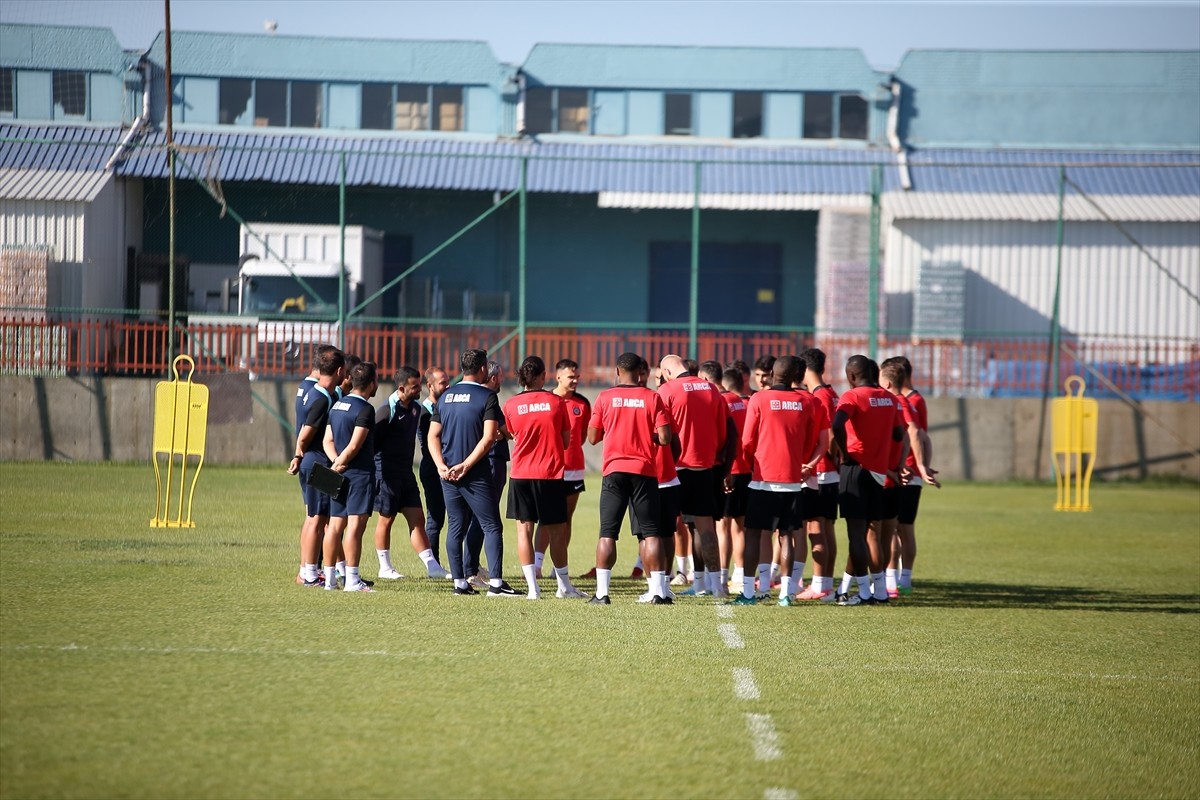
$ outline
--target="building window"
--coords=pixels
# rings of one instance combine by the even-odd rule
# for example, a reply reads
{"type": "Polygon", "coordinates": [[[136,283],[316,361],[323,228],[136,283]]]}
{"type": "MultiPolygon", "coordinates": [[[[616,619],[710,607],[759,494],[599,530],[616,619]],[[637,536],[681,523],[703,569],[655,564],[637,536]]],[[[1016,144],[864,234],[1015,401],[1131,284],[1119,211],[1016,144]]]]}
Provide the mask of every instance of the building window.
{"type": "Polygon", "coordinates": [[[557,89],[557,108],[558,132],[581,133],[588,133],[590,129],[589,120],[589,91],[584,89],[557,89]]]}
{"type": "Polygon", "coordinates": [[[538,87],[526,88],[524,100],[524,132],[531,134],[552,133],[554,120],[553,107],[553,89],[538,87]]]}
{"type": "Polygon", "coordinates": [[[14,70],[10,68],[0,68],[0,114],[13,114],[15,110],[14,70]]]}
{"type": "Polygon", "coordinates": [[[318,82],[294,81],[291,84],[290,123],[292,127],[318,128],[322,126],[322,84],[318,82]]]}
{"type": "Polygon", "coordinates": [[[858,95],[840,95],[839,100],[839,138],[864,140],[868,139],[868,109],[866,99],[858,95]]]}
{"type": "Polygon", "coordinates": [[[400,84],[396,86],[396,97],[394,117],[396,130],[408,131],[417,130],[426,130],[429,126],[428,87],[424,85],[400,84]]]}
{"type": "Polygon", "coordinates": [[[693,131],[692,110],[692,95],[687,93],[664,93],[664,131],[666,135],[692,135],[693,131]]]}
{"type": "Polygon", "coordinates": [[[735,92],[733,99],[733,138],[756,138],[762,136],[763,124],[763,96],[761,92],[735,92]]]}
{"type": "Polygon", "coordinates": [[[287,82],[279,80],[257,80],[255,84],[255,110],[254,125],[261,126],[283,127],[287,125],[287,82]]]}
{"type": "Polygon", "coordinates": [[[237,124],[238,120],[244,116],[248,107],[252,92],[252,81],[243,79],[233,79],[221,78],[219,84],[219,112],[218,123],[228,125],[237,124]]]}
{"type": "Polygon", "coordinates": [[[392,106],[393,85],[389,84],[369,84],[363,84],[362,93],[360,127],[364,129],[381,130],[391,130],[393,125],[392,106]]]}
{"type": "Polygon", "coordinates": [[[833,95],[826,93],[805,93],[803,100],[803,139],[828,139],[833,138],[833,95]]]}
{"type": "Polygon", "coordinates": [[[56,108],[56,116],[83,117],[87,114],[87,77],[84,72],[66,71],[53,71],[52,80],[53,103],[56,108]]]}
{"type": "Polygon", "coordinates": [[[440,131],[462,131],[464,126],[462,87],[434,86],[432,90],[432,97],[434,112],[432,129],[440,131]]]}

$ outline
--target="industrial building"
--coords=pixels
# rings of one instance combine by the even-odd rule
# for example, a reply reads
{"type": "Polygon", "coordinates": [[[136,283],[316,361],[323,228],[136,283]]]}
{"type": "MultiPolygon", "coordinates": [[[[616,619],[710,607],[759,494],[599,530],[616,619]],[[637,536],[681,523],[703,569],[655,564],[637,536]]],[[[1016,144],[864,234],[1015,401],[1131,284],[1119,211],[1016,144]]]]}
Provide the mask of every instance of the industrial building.
{"type": "Polygon", "coordinates": [[[165,42],[162,34],[142,52],[124,51],[106,29],[0,25],[0,226],[5,314],[51,308],[50,316],[162,316],[169,235],[165,122],[169,105],[179,157],[174,245],[181,275],[178,307],[191,316],[225,313],[242,254],[241,224],[352,225],[382,232],[383,308],[363,325],[427,328],[469,322],[509,329],[552,329],[565,340],[582,332],[687,331],[738,343],[720,354],[743,353],[790,335],[834,341],[932,343],[926,367],[958,373],[938,391],[986,395],[1020,361],[1044,357],[1045,345],[1026,346],[1028,356],[998,355],[999,341],[1043,342],[1052,330],[1093,361],[1169,371],[1147,395],[1196,397],[1200,352],[1200,52],[911,51],[892,72],[876,71],[856,49],[704,48],[538,44],[520,66],[499,63],[484,42],[371,40],[172,32],[171,97],[165,90],[165,42]],[[22,288],[29,274],[43,274],[41,295],[22,288]]]}

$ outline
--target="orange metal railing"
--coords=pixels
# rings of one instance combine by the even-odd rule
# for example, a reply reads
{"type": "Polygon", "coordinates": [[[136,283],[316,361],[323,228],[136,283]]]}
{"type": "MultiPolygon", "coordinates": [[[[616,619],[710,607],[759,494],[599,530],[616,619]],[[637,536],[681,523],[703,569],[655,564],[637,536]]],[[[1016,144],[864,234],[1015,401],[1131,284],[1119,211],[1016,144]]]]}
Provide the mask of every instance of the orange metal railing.
{"type": "MultiPolygon", "coordinates": [[[[116,319],[51,320],[17,315],[0,318],[0,374],[93,374],[123,376],[153,376],[165,374],[168,342],[165,322],[116,319]]],[[[917,340],[908,336],[884,336],[877,342],[879,359],[903,353],[912,361],[918,384],[926,394],[957,396],[1040,396],[1047,386],[1048,345],[1045,338],[1010,336],[973,337],[963,341],[917,340]]],[[[1059,355],[1060,373],[1049,381],[1049,391],[1056,395],[1067,375],[1092,369],[1121,391],[1141,399],[1200,400],[1200,342],[1193,340],[1079,337],[1065,341],[1059,355]]],[[[191,323],[179,337],[178,350],[194,357],[198,374],[226,371],[250,373],[254,378],[295,378],[307,373],[313,348],[312,331],[293,334],[266,333],[260,324],[191,323]]],[[[612,380],[614,362],[623,351],[636,351],[653,361],[668,353],[686,353],[686,331],[582,330],[565,327],[528,329],[527,351],[542,356],[550,367],[562,357],[579,361],[584,384],[606,384],[612,380]]],[[[454,372],[463,348],[489,346],[506,332],[499,328],[415,327],[355,327],[346,331],[346,349],[377,364],[386,379],[402,364],[422,370],[435,365],[454,372]]],[[[868,352],[865,335],[818,336],[802,333],[703,331],[698,336],[699,356],[724,363],[740,358],[749,361],[761,353],[795,353],[814,344],[827,352],[827,378],[837,386],[845,385],[840,367],[851,354],[868,352]]],[[[491,356],[513,371],[523,357],[515,337],[494,350],[491,356]]]]}

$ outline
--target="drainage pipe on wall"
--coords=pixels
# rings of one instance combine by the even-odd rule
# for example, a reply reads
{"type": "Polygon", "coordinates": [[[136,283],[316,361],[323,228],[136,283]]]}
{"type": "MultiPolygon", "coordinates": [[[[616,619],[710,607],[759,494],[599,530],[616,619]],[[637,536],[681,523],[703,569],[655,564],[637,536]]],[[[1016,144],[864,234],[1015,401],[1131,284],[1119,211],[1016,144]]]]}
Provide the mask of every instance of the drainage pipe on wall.
{"type": "Polygon", "coordinates": [[[124,155],[134,139],[148,123],[150,118],[151,84],[150,64],[144,57],[140,62],[140,66],[143,76],[143,94],[141,115],[134,120],[129,130],[118,145],[115,151],[105,165],[105,170],[111,170],[124,155]]]}
{"type": "Polygon", "coordinates": [[[904,190],[910,190],[912,186],[907,159],[907,152],[899,136],[899,123],[902,87],[900,82],[893,77],[890,85],[892,98],[888,113],[887,135],[890,147],[897,157],[898,166],[901,185],[904,190]]]}

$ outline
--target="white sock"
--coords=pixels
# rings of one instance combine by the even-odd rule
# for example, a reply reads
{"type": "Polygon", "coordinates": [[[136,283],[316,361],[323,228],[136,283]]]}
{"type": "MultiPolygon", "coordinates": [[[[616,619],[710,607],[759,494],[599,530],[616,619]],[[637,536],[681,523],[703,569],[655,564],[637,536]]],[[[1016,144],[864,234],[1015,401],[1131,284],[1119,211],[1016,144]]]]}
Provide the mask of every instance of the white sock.
{"type": "Polygon", "coordinates": [[[803,575],[806,564],[804,561],[793,561],[792,566],[791,576],[793,580],[793,587],[798,591],[803,590],[803,575]]]}
{"type": "Polygon", "coordinates": [[[886,588],[890,591],[895,591],[898,589],[897,578],[898,569],[887,568],[885,572],[886,588]]]}
{"type": "Polygon", "coordinates": [[[488,579],[489,586],[495,588],[500,587],[503,583],[503,579],[488,579]]]}
{"type": "Polygon", "coordinates": [[[418,555],[424,565],[428,568],[431,564],[436,563],[436,559],[434,558],[432,549],[426,548],[419,553],[418,555]]]}
{"type": "Polygon", "coordinates": [[[833,580],[832,576],[823,576],[820,578],[821,584],[816,588],[820,591],[832,591],[833,587],[833,580]]]}
{"type": "Polygon", "coordinates": [[[571,588],[571,582],[569,578],[568,569],[565,565],[562,567],[554,567],[554,573],[556,578],[559,591],[566,592],[571,588]]]}
{"type": "Polygon", "coordinates": [[[686,558],[686,566],[685,575],[694,575],[695,568],[694,565],[694,559],[692,555],[688,555],[686,558]]]}
{"type": "Polygon", "coordinates": [[[887,588],[884,575],[877,574],[873,576],[873,596],[878,600],[884,600],[888,599],[887,588]]]}
{"type": "Polygon", "coordinates": [[[852,577],[848,572],[844,572],[842,578],[840,588],[838,594],[848,594],[852,577]]]}
{"type": "Polygon", "coordinates": [[[729,569],[721,569],[719,573],[718,581],[720,586],[724,588],[728,587],[729,583],[729,569]]]}
{"type": "Polygon", "coordinates": [[[860,597],[865,599],[870,598],[872,594],[870,578],[870,573],[862,576],[856,576],[855,580],[857,583],[860,597]]]}
{"type": "Polygon", "coordinates": [[[792,575],[782,575],[780,579],[781,580],[779,597],[782,598],[787,597],[793,594],[792,587],[792,575]]]}
{"type": "Polygon", "coordinates": [[[742,595],[747,598],[753,598],[755,595],[755,578],[748,574],[743,576],[742,587],[742,595]]]}
{"type": "Polygon", "coordinates": [[[544,552],[539,552],[535,551],[534,557],[534,561],[533,565],[535,569],[535,573],[541,570],[544,560],[544,552]]]}
{"type": "Polygon", "coordinates": [[[744,570],[740,567],[735,567],[731,576],[731,582],[735,585],[740,585],[744,578],[744,570]]]}
{"type": "Polygon", "coordinates": [[[534,565],[522,565],[522,571],[528,585],[530,596],[540,596],[540,588],[537,584],[534,565]]]}
{"type": "Polygon", "coordinates": [[[336,582],[337,580],[335,567],[331,566],[325,566],[324,569],[327,587],[336,587],[336,582]]]}
{"type": "Polygon", "coordinates": [[[310,583],[315,580],[318,578],[318,572],[316,564],[303,564],[301,567],[301,578],[310,583]]]}
{"type": "Polygon", "coordinates": [[[381,550],[377,549],[377,556],[379,561],[380,571],[393,569],[390,559],[390,550],[381,550]]]}
{"type": "Polygon", "coordinates": [[[611,573],[611,569],[605,569],[597,568],[596,572],[597,576],[597,582],[596,597],[604,597],[608,596],[610,587],[611,573]]]}
{"type": "Polygon", "coordinates": [[[676,570],[680,573],[686,574],[688,570],[688,558],[685,556],[676,556],[676,570]]]}
{"type": "Polygon", "coordinates": [[[469,584],[466,579],[454,579],[453,581],[455,588],[462,589],[467,588],[469,584]]]}
{"type": "Polygon", "coordinates": [[[778,563],[772,562],[770,565],[770,579],[772,583],[780,574],[780,567],[778,563]]]}
{"type": "Polygon", "coordinates": [[[905,568],[901,570],[900,575],[899,585],[907,588],[911,588],[912,584],[911,576],[913,572],[909,569],[905,568]]]}
{"type": "Polygon", "coordinates": [[[358,567],[346,567],[346,575],[345,588],[348,590],[359,585],[361,581],[358,567]]]}
{"type": "Polygon", "coordinates": [[[346,569],[346,560],[341,560],[336,563],[336,568],[337,574],[344,576],[347,574],[346,569]]]}
{"type": "Polygon", "coordinates": [[[705,584],[710,595],[716,595],[720,594],[719,577],[719,571],[713,571],[705,570],[705,584]]]}
{"type": "Polygon", "coordinates": [[[759,592],[764,593],[769,592],[771,581],[772,564],[759,563],[758,570],[759,592]]]}
{"type": "Polygon", "coordinates": [[[654,571],[650,573],[649,586],[649,590],[652,595],[661,597],[665,597],[665,572],[661,571],[654,571]]]}

